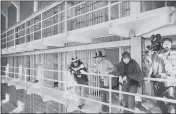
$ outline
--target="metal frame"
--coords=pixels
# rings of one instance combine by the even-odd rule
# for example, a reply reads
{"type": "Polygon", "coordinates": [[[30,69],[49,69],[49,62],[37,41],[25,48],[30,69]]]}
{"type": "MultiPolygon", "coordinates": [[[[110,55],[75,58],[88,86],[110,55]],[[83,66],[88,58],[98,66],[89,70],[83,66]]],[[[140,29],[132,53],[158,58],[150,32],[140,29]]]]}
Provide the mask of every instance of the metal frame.
{"type": "MultiPolygon", "coordinates": [[[[107,89],[105,89],[97,87],[90,86],[77,84],[79,86],[91,88],[96,89],[107,91],[108,91],[111,96],[111,94],[113,92],[122,94],[126,94],[135,96],[139,96],[145,98],[156,100],[165,101],[169,102],[176,103],[176,100],[169,99],[167,98],[163,98],[146,95],[143,95],[136,93],[125,92],[117,90],[111,90],[111,88],[107,89]]],[[[89,98],[78,96],[80,98],[94,102],[101,103],[99,104],[104,104],[110,106],[123,109],[124,110],[130,111],[133,112],[138,112],[138,113],[141,111],[135,111],[127,108],[121,107],[123,106],[118,106],[114,105],[110,102],[111,103],[106,103],[91,99],[92,98],[89,98]]],[[[163,79],[149,78],[145,78],[146,82],[147,80],[154,81],[161,81],[159,82],[168,81],[174,81],[176,80],[163,79]]],[[[100,76],[98,75],[104,76],[108,76],[103,74],[97,74],[99,75],[92,73],[87,73],[87,75],[91,75],[89,74],[96,76],[100,76]]],[[[118,77],[116,76],[108,75],[109,79],[110,78],[109,82],[111,85],[111,78],[114,77],[118,77]]],[[[43,69],[41,70],[46,71],[56,72],[59,70],[51,70],[43,69]]],[[[63,81],[59,81],[65,84],[67,84],[67,80],[63,81]]],[[[25,82],[25,84],[29,83],[30,82],[20,80],[23,82],[25,82]]],[[[61,72],[67,73],[67,71],[58,71],[61,72]]],[[[24,90],[28,91],[29,90],[25,87],[26,89],[24,90]]],[[[109,113],[111,113],[111,110],[109,110],[109,113]]],[[[27,75],[22,74],[26,77],[27,75]]],[[[58,92],[62,92],[58,90],[57,90],[58,92]]],[[[110,101],[111,99],[111,98],[110,96],[110,101]]],[[[32,77],[31,74],[30,76],[32,77]]],[[[50,80],[52,79],[47,79],[50,80]]],[[[56,90],[52,90],[55,91],[56,91],[56,90]]],[[[3,67],[5,67],[4,65],[3,67]]],[[[23,69],[25,69],[24,67],[23,69]]],[[[42,86],[44,86],[43,84],[42,86]]]]}

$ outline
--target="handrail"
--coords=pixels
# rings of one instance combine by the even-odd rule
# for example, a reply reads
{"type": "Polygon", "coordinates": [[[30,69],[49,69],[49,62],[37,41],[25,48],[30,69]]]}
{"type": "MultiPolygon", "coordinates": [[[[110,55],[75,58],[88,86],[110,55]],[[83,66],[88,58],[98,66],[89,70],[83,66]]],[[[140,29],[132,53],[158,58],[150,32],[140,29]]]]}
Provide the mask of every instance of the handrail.
{"type": "Polygon", "coordinates": [[[1,33],[3,34],[10,31],[11,30],[12,30],[23,23],[23,22],[28,21],[40,14],[50,9],[51,8],[52,8],[62,3],[63,3],[63,1],[61,2],[57,2],[59,3],[55,2],[50,4],[46,7],[41,10],[38,11],[31,14],[32,15],[23,20],[10,27],[3,32],[1,33]]]}
{"type": "MultiPolygon", "coordinates": [[[[44,20],[41,14],[52,8],[53,8],[58,5],[62,4],[64,2],[55,3],[57,2],[55,2],[51,4],[47,7],[40,11],[34,13],[29,17],[22,21],[21,21],[13,26],[4,31],[2,34],[4,34],[12,30],[14,30],[14,31],[15,32],[8,36],[8,35],[3,39],[7,39],[7,37],[14,36],[13,37],[13,39],[9,41],[4,42],[7,43],[11,41],[15,41],[17,39],[21,39],[19,38],[25,37],[26,40],[27,38],[26,36],[32,33],[40,31],[42,32],[40,33],[43,34],[42,30],[46,29],[47,28],[53,27],[53,26],[58,24],[63,23],[65,22],[67,26],[68,21],[72,19],[77,18],[82,16],[86,16],[86,15],[91,13],[94,12],[99,11],[103,9],[111,10],[112,9],[108,7],[112,7],[112,6],[120,4],[122,2],[117,2],[110,4],[108,4],[104,6],[98,7],[100,8],[93,9],[90,11],[85,12],[78,15],[75,15],[70,18],[66,17],[69,15],[65,15],[66,19],[65,17],[62,21],[59,21],[54,24],[50,24],[50,25],[45,27],[41,26],[41,28],[39,30],[31,32],[27,34],[25,31],[25,34],[23,36],[16,38],[15,39],[15,34],[25,30],[26,32],[26,29],[30,28],[30,27],[40,23],[42,23],[46,20],[52,18],[57,15],[61,14],[68,11],[68,10],[72,10],[71,9],[83,4],[87,2],[88,1],[84,1],[80,3],[79,3],[68,8],[64,8],[63,11],[60,11],[55,14],[52,15],[47,17],[44,20]],[[30,20],[31,19],[35,18],[36,16],[40,15],[41,15],[41,20],[39,22],[33,23],[34,24],[27,26],[29,27],[25,26],[26,27],[22,29],[17,32],[18,31],[15,31],[15,28],[21,25],[21,24],[25,24],[26,25],[26,22],[30,20]]],[[[11,47],[6,45],[6,49],[8,47],[8,48],[11,47]]],[[[108,13],[112,12],[110,11],[106,12],[108,13]]],[[[62,32],[67,32],[68,30],[64,31],[62,32]]],[[[25,44],[26,42],[22,43],[20,44],[25,44]]],[[[42,34],[41,37],[41,39],[45,37],[42,37],[42,34]]],[[[16,45],[20,45],[18,44],[13,44],[16,45]]],[[[57,33],[60,34],[60,32],[57,33]]],[[[32,41],[27,41],[30,42],[32,41]]]]}
{"type": "MultiPolygon", "coordinates": [[[[169,102],[176,103],[176,100],[175,100],[164,98],[155,97],[146,95],[135,94],[133,93],[125,92],[117,90],[109,90],[97,87],[95,87],[91,86],[93,87],[85,85],[77,84],[78,86],[85,87],[89,88],[102,90],[107,91],[109,91],[111,94],[111,92],[118,93],[126,94],[135,96],[139,96],[145,98],[147,98],[155,100],[165,101],[169,102]]],[[[77,96],[80,98],[94,102],[106,105],[110,105],[112,107],[118,108],[129,111],[134,112],[140,113],[139,112],[141,111],[138,111],[126,108],[121,106],[117,106],[109,103],[105,103],[100,101],[98,101],[88,98],[80,96],[77,96]]],[[[18,80],[24,82],[25,82],[25,88],[27,91],[27,87],[26,83],[31,83],[29,82],[28,82],[22,80],[18,80]]],[[[61,91],[55,90],[48,87],[45,88],[47,88],[52,90],[53,91],[64,93],[61,91]]],[[[43,85],[42,85],[42,87],[46,87],[43,85]]],[[[28,90],[30,88],[29,86],[28,90]]]]}
{"type": "MultiPolygon", "coordinates": [[[[174,80],[167,79],[163,79],[149,78],[145,78],[145,80],[156,81],[162,82],[165,81],[176,81],[174,80]]],[[[108,75],[102,74],[88,73],[84,73],[88,75],[101,76],[108,76],[109,78],[112,77],[110,78],[114,77],[118,77],[119,76],[108,75]]],[[[89,87],[90,88],[103,90],[108,91],[116,92],[118,91],[104,89],[102,88],[96,87],[92,87],[84,85],[77,84],[80,86],[87,87],[89,87]]],[[[44,71],[59,72],[63,72],[67,73],[69,71],[62,71],[54,70],[40,69],[44,71]]],[[[145,97],[153,99],[157,99],[159,100],[160,99],[161,100],[162,99],[163,101],[162,97],[161,99],[160,98],[158,99],[158,98],[153,98],[149,96],[145,95],[139,95],[138,93],[137,96],[143,97],[147,98],[145,97]]],[[[57,81],[59,80],[56,80],[44,78],[44,79],[53,81],[57,81]]],[[[120,92],[124,94],[129,94],[128,92],[120,92]]],[[[26,76],[35,77],[37,76],[26,75],[26,76]]],[[[136,94],[131,93],[133,94],[130,93],[130,95],[136,95],[136,94]]],[[[23,68],[26,69],[31,69],[29,68],[23,68]]],[[[6,72],[6,71],[1,70],[1,71],[6,72]]],[[[12,73],[14,72],[10,72],[8,73],[12,73]]],[[[60,82],[62,82],[62,81],[58,81],[60,82]]],[[[173,102],[176,103],[176,101],[173,102]]],[[[33,69],[35,68],[30,68],[33,69]]],[[[17,74],[19,73],[14,73],[17,74]]],[[[26,74],[21,74],[24,75],[26,74]]],[[[168,100],[171,101],[173,100],[168,100]]],[[[18,66],[17,68],[19,68],[18,66]]],[[[37,70],[36,68],[35,70],[37,70]]]]}

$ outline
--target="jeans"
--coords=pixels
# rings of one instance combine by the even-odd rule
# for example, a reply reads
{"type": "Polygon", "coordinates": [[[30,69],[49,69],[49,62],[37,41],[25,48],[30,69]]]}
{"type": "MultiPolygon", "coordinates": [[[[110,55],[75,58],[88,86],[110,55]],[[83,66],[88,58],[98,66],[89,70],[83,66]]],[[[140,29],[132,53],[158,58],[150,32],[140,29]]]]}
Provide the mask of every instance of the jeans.
{"type": "MultiPolygon", "coordinates": [[[[109,92],[108,91],[100,90],[101,100],[103,102],[108,103],[109,101],[109,92]]],[[[104,81],[102,80],[100,80],[100,88],[104,88],[109,89],[109,87],[108,86],[104,86],[104,81]]],[[[108,112],[109,108],[109,107],[103,104],[102,105],[101,110],[104,111],[108,112]]]]}
{"type": "MultiPolygon", "coordinates": [[[[167,89],[167,91],[165,91],[165,89],[166,87],[164,82],[153,82],[154,89],[155,95],[155,96],[160,97],[164,97],[164,96],[171,99],[174,99],[174,88],[170,87],[172,88],[167,89]]],[[[160,109],[162,113],[175,113],[175,104],[173,103],[166,103],[162,101],[158,100],[157,99],[157,104],[158,104],[160,109]]]]}
{"type": "MultiPolygon", "coordinates": [[[[125,102],[125,106],[128,108],[133,109],[135,108],[135,96],[124,94],[123,93],[123,98],[125,102]]],[[[123,85],[122,87],[122,91],[133,93],[137,93],[137,85],[130,85],[126,84],[128,85],[123,85]]]]}

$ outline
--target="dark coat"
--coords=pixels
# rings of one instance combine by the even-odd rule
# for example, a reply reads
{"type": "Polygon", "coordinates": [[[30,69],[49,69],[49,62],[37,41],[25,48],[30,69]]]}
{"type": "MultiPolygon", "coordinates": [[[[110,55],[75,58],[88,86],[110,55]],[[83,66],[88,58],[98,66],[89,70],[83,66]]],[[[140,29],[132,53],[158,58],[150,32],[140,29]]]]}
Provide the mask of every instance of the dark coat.
{"type": "Polygon", "coordinates": [[[74,71],[73,76],[74,74],[74,77],[76,80],[78,84],[87,84],[88,82],[88,76],[84,74],[81,74],[80,70],[81,71],[82,70],[86,72],[87,72],[87,70],[83,63],[83,61],[82,63],[79,59],[78,64],[78,66],[74,66],[72,62],[69,68],[70,72],[74,71]],[[78,75],[81,75],[81,77],[78,77],[78,75]]]}
{"type": "Polygon", "coordinates": [[[138,82],[137,85],[139,88],[143,83],[144,85],[144,80],[143,82],[144,76],[141,69],[138,64],[134,59],[130,59],[129,63],[126,65],[125,64],[122,59],[121,61],[117,66],[117,76],[127,76],[127,78],[134,80],[133,83],[134,81],[138,82]],[[125,73],[125,68],[127,73],[126,75],[125,73]]]}

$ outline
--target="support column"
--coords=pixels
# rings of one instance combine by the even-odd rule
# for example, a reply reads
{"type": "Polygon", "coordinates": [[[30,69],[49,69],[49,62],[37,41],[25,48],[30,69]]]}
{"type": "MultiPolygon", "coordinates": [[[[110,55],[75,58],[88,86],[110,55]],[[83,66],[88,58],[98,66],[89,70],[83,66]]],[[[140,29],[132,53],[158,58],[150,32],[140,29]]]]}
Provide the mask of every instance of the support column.
{"type": "Polygon", "coordinates": [[[20,2],[18,1],[12,1],[12,3],[17,9],[17,22],[21,21],[20,20],[20,2]]]}
{"type": "Polygon", "coordinates": [[[38,1],[34,1],[34,12],[38,11],[38,1]]]}
{"type": "MultiPolygon", "coordinates": [[[[136,60],[140,67],[141,69],[141,63],[142,57],[141,59],[142,54],[141,56],[142,49],[141,42],[141,37],[135,37],[135,31],[131,31],[130,33],[131,41],[131,59],[132,57],[135,61],[136,60]]],[[[141,102],[142,100],[142,98],[137,96],[136,95],[135,100],[141,102]]],[[[142,87],[140,87],[139,89],[138,87],[138,92],[136,93],[142,94],[142,87]]]]}
{"type": "Polygon", "coordinates": [[[135,1],[131,1],[130,4],[130,15],[136,14],[140,13],[141,9],[140,10],[141,6],[139,5],[141,5],[140,1],[136,1],[135,3],[135,1]]]}

